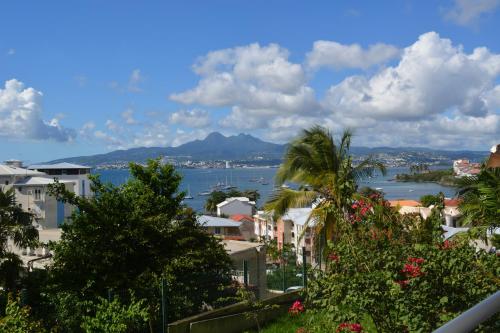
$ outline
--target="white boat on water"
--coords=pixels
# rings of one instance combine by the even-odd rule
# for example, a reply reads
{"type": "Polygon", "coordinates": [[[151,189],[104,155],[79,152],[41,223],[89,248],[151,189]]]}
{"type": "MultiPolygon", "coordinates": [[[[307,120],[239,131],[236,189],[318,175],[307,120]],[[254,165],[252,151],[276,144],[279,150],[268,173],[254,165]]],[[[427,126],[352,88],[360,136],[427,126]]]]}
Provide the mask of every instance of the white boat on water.
{"type": "Polygon", "coordinates": [[[188,184],[188,191],[185,197],[183,198],[186,199],[193,199],[193,195],[192,197],[190,190],[190,186],[188,184]]]}
{"type": "Polygon", "coordinates": [[[213,191],[214,190],[208,190],[210,191],[199,192],[198,195],[201,196],[206,196],[210,195],[213,191]]]}

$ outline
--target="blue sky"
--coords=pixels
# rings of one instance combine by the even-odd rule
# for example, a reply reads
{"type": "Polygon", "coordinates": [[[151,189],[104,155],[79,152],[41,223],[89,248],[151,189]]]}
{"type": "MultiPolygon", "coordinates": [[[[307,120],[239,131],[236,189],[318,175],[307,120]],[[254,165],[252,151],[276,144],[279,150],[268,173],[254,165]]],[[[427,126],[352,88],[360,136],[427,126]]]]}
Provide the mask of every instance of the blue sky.
{"type": "Polygon", "coordinates": [[[177,145],[216,130],[226,134],[249,133],[270,141],[283,142],[298,134],[301,128],[320,123],[338,132],[347,127],[355,129],[357,145],[422,146],[452,149],[487,149],[500,138],[500,46],[498,35],[500,28],[500,0],[416,1],[351,1],[234,1],[13,1],[4,3],[0,12],[0,149],[0,159],[16,158],[31,162],[70,156],[92,154],[133,147],[177,145]]]}

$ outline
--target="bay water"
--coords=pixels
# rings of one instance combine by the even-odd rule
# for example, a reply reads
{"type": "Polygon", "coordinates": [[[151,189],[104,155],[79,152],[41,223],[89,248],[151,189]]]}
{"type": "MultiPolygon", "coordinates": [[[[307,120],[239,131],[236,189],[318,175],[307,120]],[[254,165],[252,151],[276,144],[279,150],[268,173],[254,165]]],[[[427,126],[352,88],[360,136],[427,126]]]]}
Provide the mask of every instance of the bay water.
{"type": "MultiPolygon", "coordinates": [[[[274,182],[274,177],[278,169],[276,168],[241,168],[219,169],[193,169],[181,168],[177,170],[183,177],[180,190],[185,191],[190,193],[193,199],[186,199],[185,203],[196,211],[202,212],[207,196],[199,193],[207,192],[215,185],[219,183],[226,185],[236,186],[238,190],[258,190],[260,194],[260,198],[257,203],[257,207],[261,207],[273,193],[275,189],[274,182]]],[[[378,174],[371,178],[365,179],[359,182],[359,187],[367,186],[378,189],[384,192],[386,199],[392,200],[397,199],[413,199],[417,200],[422,196],[426,194],[436,194],[440,192],[444,193],[446,197],[454,197],[457,188],[444,186],[434,183],[398,182],[394,180],[396,174],[409,172],[408,168],[388,168],[386,176],[378,174]]],[[[105,182],[110,182],[115,185],[120,185],[126,182],[130,176],[129,169],[113,169],[109,170],[99,170],[93,171],[101,176],[101,180],[105,182]]]]}

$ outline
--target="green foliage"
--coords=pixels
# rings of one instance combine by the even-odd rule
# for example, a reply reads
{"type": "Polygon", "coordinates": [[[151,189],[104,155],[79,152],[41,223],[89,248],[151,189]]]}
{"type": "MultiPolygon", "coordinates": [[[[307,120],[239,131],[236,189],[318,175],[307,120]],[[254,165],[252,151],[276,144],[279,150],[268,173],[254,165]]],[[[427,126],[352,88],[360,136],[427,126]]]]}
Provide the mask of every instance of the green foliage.
{"type": "MultiPolygon", "coordinates": [[[[470,240],[457,241],[453,243],[443,242],[438,232],[440,220],[432,218],[425,222],[415,215],[400,216],[384,204],[374,203],[372,208],[359,223],[347,224],[341,236],[334,242],[329,243],[329,262],[324,272],[318,272],[318,278],[309,280],[308,298],[311,305],[328,312],[334,322],[361,322],[368,313],[378,332],[430,332],[484,299],[500,288],[498,257],[482,252],[476,253],[475,248],[469,244],[470,240]]],[[[439,215],[440,204],[434,214],[439,215]]]]}
{"type": "Polygon", "coordinates": [[[423,207],[428,207],[431,205],[436,205],[439,201],[439,195],[433,195],[429,194],[420,197],[420,201],[423,207]]]}
{"type": "Polygon", "coordinates": [[[260,193],[256,190],[245,190],[241,191],[234,189],[227,192],[219,191],[215,191],[211,192],[206,201],[204,207],[206,211],[213,214],[217,211],[217,205],[222,202],[228,198],[233,197],[246,197],[250,199],[250,201],[257,201],[260,197],[260,193]]]}
{"type": "Polygon", "coordinates": [[[424,173],[400,174],[396,175],[396,180],[404,182],[436,182],[444,185],[455,186],[458,184],[458,180],[453,176],[453,169],[445,169],[443,170],[434,170],[428,171],[424,173]]]}
{"type": "Polygon", "coordinates": [[[19,333],[43,333],[47,332],[43,327],[40,322],[33,320],[30,316],[30,309],[27,307],[22,307],[20,304],[19,299],[15,299],[9,294],[7,304],[5,310],[5,316],[0,319],[0,332],[19,333]]]}
{"type": "Polygon", "coordinates": [[[500,216],[500,168],[487,168],[483,166],[479,174],[473,177],[467,177],[461,180],[461,188],[459,192],[462,201],[459,208],[463,215],[461,221],[464,225],[477,226],[482,226],[488,228],[494,228],[499,226],[500,216]]]}
{"type": "Polygon", "coordinates": [[[85,333],[122,333],[144,331],[147,322],[149,318],[149,314],[144,300],[137,301],[133,297],[129,305],[125,305],[120,302],[118,298],[115,298],[111,301],[103,298],[99,298],[97,303],[87,302],[87,306],[94,315],[90,316],[83,316],[81,326],[85,333]]]}
{"type": "Polygon", "coordinates": [[[291,207],[304,207],[309,205],[320,197],[323,199],[316,205],[306,226],[311,220],[315,220],[315,231],[327,239],[334,239],[341,228],[338,224],[347,209],[350,205],[357,186],[356,181],[364,177],[372,175],[376,169],[385,174],[385,167],[370,157],[354,166],[349,152],[352,134],[348,131],[344,132],[340,140],[336,142],[330,132],[325,127],[315,126],[310,129],[304,130],[301,136],[290,144],[284,157],[284,161],[276,174],[276,184],[280,185],[287,181],[302,185],[302,190],[282,189],[277,192],[266,205],[266,211],[274,211],[275,217],[283,215],[291,207]]]}
{"type": "Polygon", "coordinates": [[[24,211],[16,204],[14,188],[5,191],[0,187],[0,285],[7,290],[13,290],[16,286],[18,282],[19,273],[22,269],[22,262],[17,255],[7,250],[8,249],[7,242],[11,238],[16,246],[21,247],[35,246],[38,241],[38,231],[33,225],[33,215],[24,211]]]}
{"type": "Polygon", "coordinates": [[[207,212],[211,213],[215,213],[217,210],[217,205],[222,202],[228,197],[227,193],[220,191],[214,191],[212,192],[211,192],[206,201],[204,207],[207,212]]]}
{"type": "Polygon", "coordinates": [[[46,292],[56,307],[57,321],[78,332],[75,314],[84,315],[86,301],[96,302],[111,290],[119,292],[132,290],[137,297],[145,300],[151,322],[157,319],[160,299],[159,282],[161,276],[166,276],[172,287],[169,299],[169,320],[174,320],[189,314],[200,312],[203,305],[209,305],[217,299],[222,286],[229,284],[231,264],[230,260],[222,245],[212,236],[206,233],[198,224],[194,212],[180,205],[184,193],[177,193],[181,178],[171,165],[160,165],[159,160],[151,160],[145,167],[131,163],[131,180],[119,187],[101,183],[98,177],[93,177],[91,188],[96,196],[88,198],[77,197],[60,186],[55,186],[51,189],[56,196],[78,207],[69,223],[64,225],[61,239],[54,247],[54,263],[49,269],[49,279],[46,292]]]}

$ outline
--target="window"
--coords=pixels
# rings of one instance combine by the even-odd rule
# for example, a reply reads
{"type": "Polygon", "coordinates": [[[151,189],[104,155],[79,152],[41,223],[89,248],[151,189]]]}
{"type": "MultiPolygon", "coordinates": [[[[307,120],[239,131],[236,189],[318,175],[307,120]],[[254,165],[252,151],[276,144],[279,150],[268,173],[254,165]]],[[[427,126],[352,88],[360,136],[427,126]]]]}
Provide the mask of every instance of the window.
{"type": "Polygon", "coordinates": [[[37,200],[41,200],[41,190],[39,189],[35,189],[34,192],[34,199],[37,200]]]}
{"type": "Polygon", "coordinates": [[[218,235],[221,234],[221,228],[219,227],[215,227],[214,229],[214,233],[218,235]]]}
{"type": "Polygon", "coordinates": [[[293,231],[291,234],[292,239],[293,238],[295,238],[295,234],[293,231]]]}
{"type": "Polygon", "coordinates": [[[9,185],[9,181],[7,179],[5,182],[5,185],[9,185]]]}

